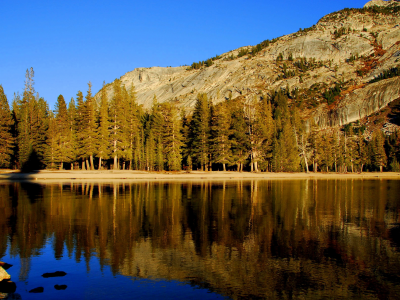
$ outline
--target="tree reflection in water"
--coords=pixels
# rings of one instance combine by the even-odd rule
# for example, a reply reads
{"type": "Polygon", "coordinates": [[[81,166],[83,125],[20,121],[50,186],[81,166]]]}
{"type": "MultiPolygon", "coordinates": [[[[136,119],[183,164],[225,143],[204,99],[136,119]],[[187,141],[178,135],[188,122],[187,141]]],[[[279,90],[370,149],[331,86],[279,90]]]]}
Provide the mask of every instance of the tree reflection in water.
{"type": "Polygon", "coordinates": [[[156,278],[179,281],[203,287],[232,298],[249,297],[296,297],[394,298],[400,294],[399,216],[400,208],[400,181],[390,180],[349,180],[213,181],[164,182],[151,181],[102,183],[98,182],[46,184],[0,183],[0,259],[7,251],[21,258],[20,280],[28,279],[30,261],[45,245],[46,241],[51,237],[55,260],[68,255],[87,262],[95,255],[102,266],[109,265],[113,273],[142,278],[156,278]]]}

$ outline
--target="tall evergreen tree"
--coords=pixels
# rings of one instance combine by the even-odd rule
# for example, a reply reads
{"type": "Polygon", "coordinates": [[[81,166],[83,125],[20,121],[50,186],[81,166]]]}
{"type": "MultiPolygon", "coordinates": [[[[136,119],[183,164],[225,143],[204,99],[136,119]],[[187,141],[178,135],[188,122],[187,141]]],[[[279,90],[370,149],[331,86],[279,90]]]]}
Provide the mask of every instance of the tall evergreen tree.
{"type": "Polygon", "coordinates": [[[161,110],[163,117],[164,121],[163,132],[163,143],[164,155],[168,169],[168,170],[172,171],[176,171],[181,170],[182,160],[182,144],[181,125],[181,121],[179,118],[179,112],[177,108],[173,105],[169,103],[163,103],[161,106],[161,110]]]}
{"type": "Polygon", "coordinates": [[[195,106],[191,122],[191,156],[195,159],[196,163],[200,165],[201,170],[205,170],[207,165],[209,161],[209,147],[210,125],[210,112],[208,99],[207,95],[203,93],[198,93],[195,106]]]}
{"type": "Polygon", "coordinates": [[[84,108],[84,113],[82,121],[83,121],[83,132],[85,137],[85,141],[83,145],[84,155],[89,159],[90,167],[87,161],[88,169],[94,170],[94,160],[93,158],[97,151],[98,145],[97,127],[96,120],[96,108],[91,89],[92,87],[91,81],[88,84],[88,89],[85,103],[84,108]]]}
{"type": "Polygon", "coordinates": [[[361,132],[359,132],[358,135],[358,144],[357,142],[358,148],[358,162],[357,162],[360,167],[360,171],[361,173],[363,172],[363,168],[369,161],[368,154],[368,150],[365,139],[364,138],[361,132]]]}
{"type": "Polygon", "coordinates": [[[55,107],[55,113],[56,113],[55,117],[57,137],[57,149],[55,158],[55,162],[60,163],[59,169],[62,170],[64,162],[70,162],[73,158],[72,154],[73,150],[70,139],[70,133],[68,115],[67,107],[63,96],[59,94],[55,107]]]}
{"type": "Polygon", "coordinates": [[[18,132],[18,163],[20,168],[26,170],[39,169],[43,167],[43,163],[42,158],[45,140],[46,122],[47,121],[42,119],[47,115],[47,105],[44,100],[37,95],[35,97],[34,82],[34,72],[32,68],[26,71],[26,78],[24,91],[22,99],[17,98],[16,103],[16,111],[15,109],[18,132]]]}
{"type": "Polygon", "coordinates": [[[109,118],[109,108],[106,90],[103,82],[103,86],[100,92],[100,101],[99,112],[97,132],[98,142],[98,146],[96,155],[99,159],[99,163],[98,167],[99,171],[102,167],[102,160],[109,158],[110,151],[109,142],[109,125],[110,127],[109,118]]]}
{"type": "Polygon", "coordinates": [[[13,153],[15,141],[12,132],[14,123],[6,96],[3,89],[2,85],[0,85],[0,141],[1,139],[0,148],[0,167],[5,167],[9,168],[11,166],[11,162],[13,153]]]}
{"type": "Polygon", "coordinates": [[[326,172],[329,172],[329,170],[332,166],[334,162],[334,156],[332,147],[333,139],[330,133],[326,131],[325,131],[323,135],[321,137],[321,149],[320,154],[321,170],[324,166],[326,172]]]}
{"type": "Polygon", "coordinates": [[[46,148],[45,155],[45,162],[48,168],[53,169],[56,167],[56,162],[58,162],[57,156],[58,158],[59,154],[59,147],[58,140],[59,140],[57,127],[57,123],[54,115],[53,112],[49,112],[48,125],[48,129],[46,133],[46,143],[45,150],[46,148]]]}
{"type": "Polygon", "coordinates": [[[116,79],[113,84],[114,95],[110,103],[110,128],[111,156],[113,159],[113,167],[115,170],[119,169],[119,161],[118,159],[124,155],[123,151],[127,144],[126,137],[124,130],[126,126],[126,122],[125,118],[124,109],[123,97],[121,83],[120,79],[116,79]]]}
{"type": "Polygon", "coordinates": [[[376,130],[373,134],[371,144],[373,152],[372,158],[372,162],[375,166],[379,168],[380,172],[384,171],[383,170],[383,167],[386,166],[387,161],[387,157],[385,152],[384,145],[385,140],[382,132],[378,130],[376,130]]]}
{"type": "Polygon", "coordinates": [[[70,102],[69,102],[67,114],[68,114],[68,127],[69,131],[67,140],[68,140],[69,145],[69,149],[70,165],[71,165],[70,169],[73,170],[74,168],[74,162],[76,161],[77,155],[77,136],[75,123],[76,117],[76,109],[75,102],[73,98],[71,98],[70,102]]]}
{"type": "Polygon", "coordinates": [[[78,159],[81,159],[81,168],[82,170],[86,170],[86,166],[85,139],[85,124],[84,120],[85,114],[85,104],[83,94],[81,91],[78,91],[76,97],[76,105],[77,103],[75,118],[76,116],[75,122],[75,126],[77,146],[76,153],[78,159]]]}
{"type": "Polygon", "coordinates": [[[215,163],[220,163],[223,167],[223,171],[226,171],[226,165],[231,163],[232,159],[231,142],[229,138],[230,134],[231,121],[231,117],[226,102],[222,102],[217,105],[213,111],[212,117],[211,136],[212,141],[211,150],[213,155],[213,159],[215,163]]]}
{"type": "Polygon", "coordinates": [[[249,142],[248,135],[246,134],[247,130],[247,126],[245,116],[244,107],[244,103],[241,99],[237,100],[228,100],[228,106],[230,107],[232,120],[231,125],[231,134],[230,138],[232,147],[232,161],[237,167],[237,171],[239,172],[243,171],[245,162],[249,154],[250,143],[249,142]]]}

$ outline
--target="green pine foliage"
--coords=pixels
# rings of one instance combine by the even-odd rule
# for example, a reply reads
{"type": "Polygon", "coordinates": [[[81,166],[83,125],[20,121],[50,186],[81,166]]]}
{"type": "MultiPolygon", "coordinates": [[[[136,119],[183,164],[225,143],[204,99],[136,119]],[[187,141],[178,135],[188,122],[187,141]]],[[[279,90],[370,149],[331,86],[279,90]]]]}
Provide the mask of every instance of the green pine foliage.
{"type": "Polygon", "coordinates": [[[206,166],[209,162],[210,135],[210,111],[208,98],[206,94],[198,94],[190,126],[191,136],[191,152],[190,154],[194,160],[194,163],[200,166],[201,170],[206,170],[206,166]]]}
{"type": "MultiPolygon", "coordinates": [[[[400,139],[397,132],[386,137],[376,129],[371,140],[366,139],[365,126],[358,122],[344,126],[340,129],[323,130],[313,123],[305,124],[301,118],[296,104],[301,92],[288,86],[274,91],[257,91],[250,100],[240,96],[234,99],[231,94],[227,100],[214,105],[206,94],[198,94],[193,112],[188,114],[181,110],[174,101],[159,103],[154,95],[152,109],[146,110],[138,105],[134,85],[126,88],[119,79],[112,84],[113,96],[109,99],[107,86],[103,85],[97,99],[93,97],[90,83],[86,97],[79,91],[76,100],[72,99],[67,107],[64,97],[59,95],[54,111],[49,110],[46,101],[35,93],[33,86],[33,70],[27,71],[24,94],[15,94],[11,112],[4,91],[0,84],[0,136],[4,142],[0,146],[0,166],[32,170],[46,167],[50,169],[75,169],[78,165],[84,170],[102,169],[107,168],[155,171],[203,170],[270,171],[282,172],[309,171],[337,172],[394,171],[400,169],[400,139]]],[[[338,83],[334,88],[325,90],[328,99],[339,95],[341,87],[338,83]]],[[[314,62],[313,60],[296,60],[300,67],[314,62]]],[[[328,88],[324,86],[310,87],[310,90],[328,88]]]]}
{"type": "Polygon", "coordinates": [[[400,68],[396,67],[395,68],[391,68],[387,70],[385,70],[379,75],[373,79],[368,82],[371,83],[377,82],[382,80],[391,78],[395,77],[400,76],[400,68]]]}
{"type": "Polygon", "coordinates": [[[59,163],[59,169],[62,170],[64,162],[71,162],[74,158],[74,148],[73,138],[71,135],[70,125],[67,108],[63,95],[59,95],[55,107],[55,127],[56,141],[57,145],[55,151],[54,162],[59,163]]]}
{"type": "Polygon", "coordinates": [[[165,159],[165,163],[169,171],[177,171],[181,170],[182,166],[182,151],[183,139],[181,133],[181,122],[179,116],[179,112],[177,108],[173,105],[169,103],[163,103],[160,108],[164,119],[163,134],[162,133],[163,141],[163,156],[165,159]]]}
{"type": "Polygon", "coordinates": [[[231,117],[228,109],[227,102],[222,102],[217,105],[213,110],[211,118],[211,144],[210,148],[212,153],[213,161],[218,164],[222,164],[223,171],[226,171],[226,166],[232,162],[232,151],[231,140],[229,139],[231,131],[231,117]]]}
{"type": "Polygon", "coordinates": [[[2,86],[0,84],[0,141],[1,139],[0,148],[0,167],[4,167],[8,168],[11,167],[12,158],[14,150],[14,146],[15,140],[12,133],[14,123],[8,102],[2,86]]]}
{"type": "Polygon", "coordinates": [[[88,89],[84,106],[83,114],[82,118],[83,132],[84,141],[82,151],[83,149],[82,156],[84,158],[89,158],[90,165],[90,169],[94,171],[94,160],[93,158],[95,154],[98,147],[97,125],[96,122],[96,105],[93,98],[91,90],[91,84],[89,81],[88,85],[88,89]]]}

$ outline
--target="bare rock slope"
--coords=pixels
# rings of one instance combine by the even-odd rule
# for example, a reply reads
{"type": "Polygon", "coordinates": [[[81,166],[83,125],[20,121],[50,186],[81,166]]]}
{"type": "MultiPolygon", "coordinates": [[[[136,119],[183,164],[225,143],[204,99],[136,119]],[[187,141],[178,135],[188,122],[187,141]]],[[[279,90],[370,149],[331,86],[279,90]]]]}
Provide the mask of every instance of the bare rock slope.
{"type": "MultiPolygon", "coordinates": [[[[138,103],[147,108],[151,107],[154,94],[159,102],[172,101],[189,110],[193,107],[198,93],[206,93],[217,103],[229,97],[242,97],[248,100],[256,95],[267,94],[275,90],[288,87],[292,90],[298,89],[300,99],[293,99],[293,104],[300,101],[304,119],[314,118],[322,127],[346,124],[378,110],[400,96],[399,89],[399,77],[380,81],[373,84],[368,82],[384,71],[399,66],[400,62],[400,2],[374,0],[367,3],[363,9],[347,9],[327,15],[312,27],[262,44],[261,50],[256,51],[250,46],[242,48],[223,54],[208,67],[204,66],[199,69],[184,67],[173,67],[165,68],[157,67],[136,69],[122,76],[121,81],[127,87],[134,85],[137,93],[138,103]],[[339,82],[342,86],[343,91],[333,104],[328,105],[321,93],[339,82]],[[306,64],[305,68],[300,68],[300,62],[306,64]],[[314,89],[320,94],[309,92],[314,89]],[[238,56],[239,52],[248,54],[238,56]]],[[[107,85],[107,94],[112,97],[112,85],[107,85]]]]}

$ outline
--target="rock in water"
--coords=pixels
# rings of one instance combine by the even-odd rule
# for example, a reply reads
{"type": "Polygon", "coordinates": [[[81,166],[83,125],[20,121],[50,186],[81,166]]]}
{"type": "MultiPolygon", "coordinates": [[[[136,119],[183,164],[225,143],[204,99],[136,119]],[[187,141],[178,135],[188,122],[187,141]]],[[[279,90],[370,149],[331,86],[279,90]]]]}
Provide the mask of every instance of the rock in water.
{"type": "Polygon", "coordinates": [[[6,270],[12,267],[13,265],[3,262],[0,262],[0,267],[2,267],[6,270]]]}
{"type": "Polygon", "coordinates": [[[56,277],[61,277],[67,275],[67,273],[62,271],[57,271],[55,272],[49,273],[45,273],[41,276],[45,278],[56,277]]]}
{"type": "Polygon", "coordinates": [[[56,285],[53,287],[57,290],[65,290],[67,287],[67,285],[56,285]]]}
{"type": "Polygon", "coordinates": [[[0,266],[0,281],[4,280],[8,280],[11,279],[11,276],[5,271],[3,267],[0,266]]]}
{"type": "Polygon", "coordinates": [[[14,282],[10,281],[1,281],[0,284],[0,293],[14,293],[16,290],[16,284],[14,282]]]}
{"type": "Polygon", "coordinates": [[[44,292],[44,288],[42,287],[39,287],[35,288],[29,291],[29,293],[42,293],[44,292]]]}

